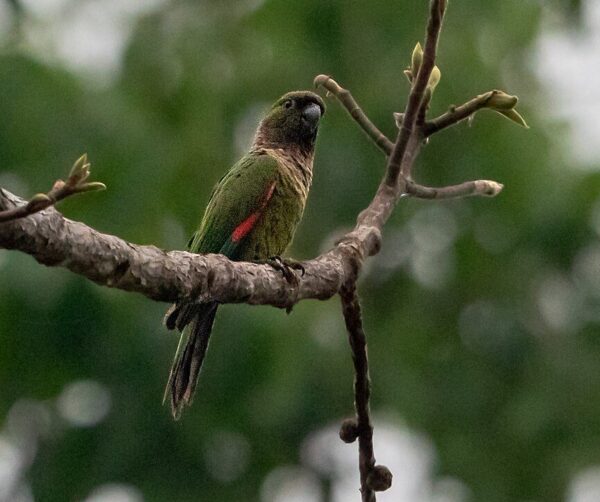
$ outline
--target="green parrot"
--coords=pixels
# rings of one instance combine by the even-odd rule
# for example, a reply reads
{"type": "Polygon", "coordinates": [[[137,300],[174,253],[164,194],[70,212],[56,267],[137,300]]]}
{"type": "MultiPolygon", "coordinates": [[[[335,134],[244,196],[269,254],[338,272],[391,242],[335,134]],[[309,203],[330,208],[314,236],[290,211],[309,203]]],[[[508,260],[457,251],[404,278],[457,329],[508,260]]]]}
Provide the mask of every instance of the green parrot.
{"type": "MultiPolygon", "coordinates": [[[[324,101],[311,91],[295,91],[286,94],[276,101],[259,125],[251,149],[223,176],[214,189],[198,230],[194,233],[188,245],[189,252],[198,253],[220,253],[235,261],[260,261],[267,262],[278,268],[289,278],[291,273],[290,264],[278,259],[291,242],[297,226],[301,219],[312,180],[314,149],[319,122],[325,110],[324,101]]],[[[164,318],[168,329],[179,329],[182,333],[165,391],[165,400],[169,395],[173,417],[179,418],[183,406],[191,404],[206,351],[218,306],[217,302],[200,303],[182,301],[173,305],[164,318]]]]}

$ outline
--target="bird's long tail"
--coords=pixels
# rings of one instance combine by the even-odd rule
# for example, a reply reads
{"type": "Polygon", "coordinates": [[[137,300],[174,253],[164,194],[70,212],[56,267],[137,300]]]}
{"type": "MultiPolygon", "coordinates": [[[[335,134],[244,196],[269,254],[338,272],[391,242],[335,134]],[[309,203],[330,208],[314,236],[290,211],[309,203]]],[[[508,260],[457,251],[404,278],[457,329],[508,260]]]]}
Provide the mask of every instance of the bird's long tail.
{"type": "Polygon", "coordinates": [[[175,305],[167,314],[165,323],[171,330],[175,327],[180,328],[184,325],[170,373],[164,396],[163,404],[170,395],[171,410],[174,418],[178,419],[184,406],[192,403],[193,398],[202,364],[206,353],[218,305],[215,301],[207,304],[180,307],[175,305]]]}

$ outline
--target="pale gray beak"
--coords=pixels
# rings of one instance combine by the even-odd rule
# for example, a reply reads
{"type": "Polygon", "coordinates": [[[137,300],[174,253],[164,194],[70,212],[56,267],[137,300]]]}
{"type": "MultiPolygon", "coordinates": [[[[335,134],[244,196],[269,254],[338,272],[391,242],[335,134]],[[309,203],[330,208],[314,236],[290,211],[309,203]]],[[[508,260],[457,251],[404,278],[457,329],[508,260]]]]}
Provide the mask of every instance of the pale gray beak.
{"type": "Polygon", "coordinates": [[[305,107],[302,111],[302,117],[314,126],[316,125],[321,117],[321,109],[319,105],[315,103],[311,103],[305,107]]]}

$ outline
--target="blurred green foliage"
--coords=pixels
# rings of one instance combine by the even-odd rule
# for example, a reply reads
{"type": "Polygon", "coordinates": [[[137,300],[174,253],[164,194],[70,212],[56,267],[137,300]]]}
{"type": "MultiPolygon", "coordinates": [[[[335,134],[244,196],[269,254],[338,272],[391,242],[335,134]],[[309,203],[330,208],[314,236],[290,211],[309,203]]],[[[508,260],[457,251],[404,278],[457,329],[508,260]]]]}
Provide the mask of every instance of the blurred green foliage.
{"type": "MultiPolygon", "coordinates": [[[[564,140],[566,128],[547,114],[552,104],[541,91],[530,64],[542,14],[542,2],[454,0],[450,5],[438,56],[443,78],[435,93],[432,114],[495,87],[521,96],[519,107],[532,127],[528,132],[488,112],[481,112],[470,129],[464,124],[434,137],[419,159],[416,177],[425,184],[440,185],[480,178],[499,180],[506,188],[498,198],[439,202],[403,200],[385,231],[383,252],[371,262],[361,286],[372,368],[376,437],[378,413],[427,438],[436,450],[431,478],[456,478],[469,489],[462,501],[561,501],[574,474],[600,462],[600,349],[599,327],[600,229],[597,197],[600,178],[594,171],[575,170],[564,140]]],[[[219,315],[196,401],[176,424],[160,400],[177,339],[160,325],[165,306],[137,296],[98,287],[61,269],[48,269],[17,253],[0,251],[0,417],[5,417],[5,437],[16,430],[36,441],[21,474],[40,501],[82,500],[98,485],[116,481],[136,486],[147,501],[259,500],[263,480],[276,466],[306,464],[300,452],[308,434],[338,422],[352,412],[352,368],[338,301],[304,302],[289,316],[271,307],[225,306],[219,315]],[[97,425],[76,428],[67,420],[65,387],[80,379],[98,382],[110,393],[110,411],[97,425]]],[[[47,189],[83,151],[89,154],[94,179],[107,183],[108,191],[70,199],[59,206],[64,215],[134,242],[182,249],[198,221],[213,185],[243,151],[264,106],[288,90],[310,87],[315,74],[327,72],[352,91],[367,113],[390,136],[395,135],[392,112],[402,110],[408,87],[402,72],[425,28],[426,2],[218,1],[168,1],[136,19],[119,70],[107,84],[96,85],[75,71],[32,55],[17,29],[0,53],[0,185],[26,196],[47,189]]],[[[290,253],[297,258],[311,258],[327,247],[369,201],[383,172],[384,160],[335,102],[330,99],[318,145],[314,185],[305,217],[290,253]]],[[[545,6],[564,16],[580,2],[558,0],[545,6]]],[[[315,470],[326,491],[334,482],[315,470]]],[[[355,446],[345,446],[346,455],[355,462],[355,446]]],[[[22,23],[31,15],[24,7],[22,23]]]]}

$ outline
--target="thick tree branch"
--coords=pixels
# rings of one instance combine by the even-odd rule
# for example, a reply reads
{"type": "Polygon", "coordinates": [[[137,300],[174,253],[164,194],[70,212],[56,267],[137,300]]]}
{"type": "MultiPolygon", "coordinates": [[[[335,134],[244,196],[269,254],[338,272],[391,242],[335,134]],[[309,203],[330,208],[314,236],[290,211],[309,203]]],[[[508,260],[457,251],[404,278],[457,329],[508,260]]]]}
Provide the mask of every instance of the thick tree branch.
{"type": "MultiPolygon", "coordinates": [[[[287,307],[304,298],[330,298],[343,286],[355,280],[365,257],[376,254],[379,250],[382,230],[400,196],[405,192],[418,197],[440,198],[479,194],[494,195],[500,185],[493,182],[477,181],[455,186],[435,189],[420,186],[399,176],[400,183],[391,185],[387,182],[396,170],[395,164],[390,161],[387,173],[370,205],[359,215],[355,229],[344,237],[335,249],[307,263],[306,274],[297,288],[291,288],[268,266],[232,262],[221,256],[198,256],[176,251],[168,253],[151,246],[137,246],[112,236],[102,234],[80,223],[70,221],[51,208],[25,219],[4,223],[0,227],[0,247],[20,250],[31,254],[42,263],[64,266],[100,284],[141,293],[152,299],[169,302],[182,298],[212,299],[223,302],[243,302],[287,307]],[[350,272],[349,261],[355,261],[358,265],[355,272],[350,272]]],[[[436,45],[445,5],[443,1],[433,0],[423,61],[411,93],[398,139],[392,153],[398,156],[403,149],[400,171],[409,173],[422,144],[419,134],[409,137],[404,147],[400,148],[416,118],[415,104],[423,100],[419,96],[427,82],[427,65],[433,69],[436,45]]],[[[0,208],[12,214],[31,214],[26,203],[5,191],[0,191],[0,208]]],[[[346,96],[353,117],[365,126],[369,121],[348,92],[346,96]]],[[[327,78],[322,84],[334,87],[335,81],[327,78]]],[[[381,145],[388,145],[388,141],[380,141],[381,145]]],[[[378,129],[372,125],[372,132],[378,129]]]]}
{"type": "MultiPolygon", "coordinates": [[[[341,256],[355,253],[359,239],[353,239],[316,259],[306,263],[306,272],[297,288],[291,288],[281,275],[269,266],[242,262],[233,262],[221,255],[200,255],[179,251],[166,252],[154,246],[142,246],[130,243],[111,235],[103,234],[81,223],[68,220],[52,207],[28,217],[0,224],[0,248],[15,249],[31,255],[40,263],[50,266],[62,266],[101,285],[138,293],[157,301],[173,302],[181,298],[192,298],[200,301],[208,299],[229,303],[267,304],[279,307],[287,307],[302,299],[326,299],[336,294],[342,282],[348,279],[342,264],[341,256]]],[[[25,201],[0,188],[0,209],[13,209],[24,205],[25,201]]]]}

